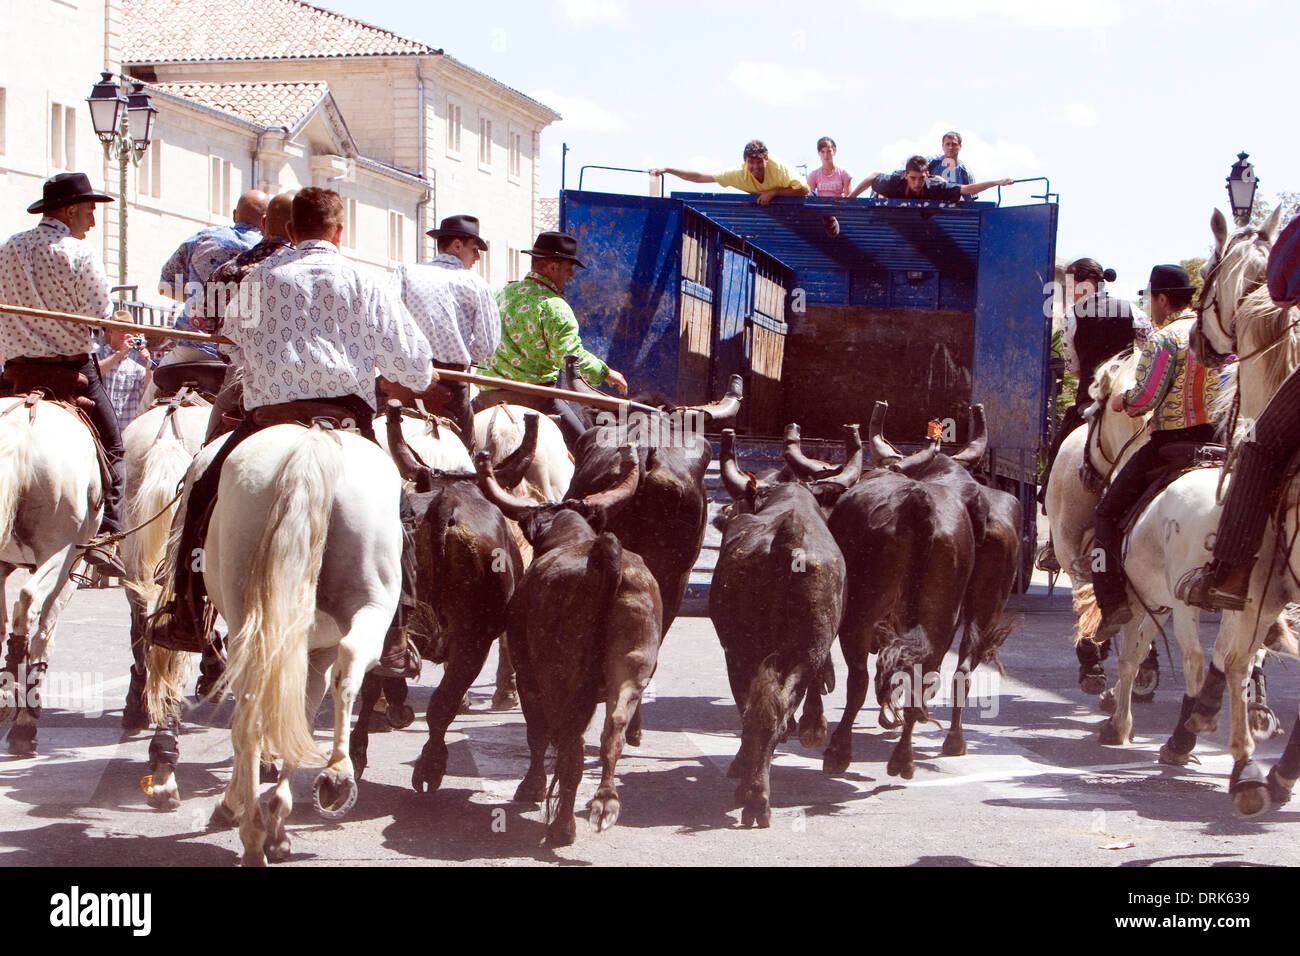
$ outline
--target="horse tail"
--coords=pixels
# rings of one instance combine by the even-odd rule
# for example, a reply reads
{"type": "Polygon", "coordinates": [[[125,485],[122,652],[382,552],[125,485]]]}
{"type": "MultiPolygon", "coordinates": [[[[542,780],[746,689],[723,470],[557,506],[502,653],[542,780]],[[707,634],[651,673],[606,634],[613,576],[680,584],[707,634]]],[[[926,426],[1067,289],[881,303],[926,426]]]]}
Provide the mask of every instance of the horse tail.
{"type": "Polygon", "coordinates": [[[166,438],[153,443],[143,459],[141,484],[126,502],[126,523],[129,528],[144,525],[123,540],[123,560],[132,577],[126,582],[127,586],[145,602],[151,602],[159,593],[158,577],[167,547],[172,516],[177,508],[173,498],[194,457],[179,440],[166,438]]]}
{"type": "Polygon", "coordinates": [[[1086,641],[1091,641],[1095,635],[1102,617],[1091,583],[1086,583],[1074,589],[1072,602],[1077,621],[1073,642],[1076,646],[1086,641]]]}
{"type": "Polygon", "coordinates": [[[24,409],[19,409],[16,413],[0,417],[0,461],[7,463],[0,470],[0,544],[7,542],[12,534],[19,504],[30,482],[33,432],[24,409]]]}
{"type": "Polygon", "coordinates": [[[274,482],[273,502],[262,532],[249,561],[244,616],[237,633],[230,642],[230,658],[222,681],[238,701],[231,730],[237,739],[262,740],[263,747],[293,765],[320,761],[304,706],[308,669],[308,637],[315,618],[316,595],[335,490],[342,468],[342,450],[338,436],[317,426],[306,431],[282,464],[274,482]]]}

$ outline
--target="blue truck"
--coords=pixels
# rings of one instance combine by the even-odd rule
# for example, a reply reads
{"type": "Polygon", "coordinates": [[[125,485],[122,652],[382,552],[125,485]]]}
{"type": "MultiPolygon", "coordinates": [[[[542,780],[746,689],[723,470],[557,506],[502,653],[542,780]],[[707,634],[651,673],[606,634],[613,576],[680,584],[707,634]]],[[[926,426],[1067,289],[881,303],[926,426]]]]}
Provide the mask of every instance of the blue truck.
{"type": "Polygon", "coordinates": [[[654,197],[566,189],[561,192],[560,228],[576,236],[589,269],[578,271],[565,290],[581,321],[585,344],[625,374],[634,390],[649,389],[679,404],[708,401],[723,392],[728,375],[739,372],[745,379],[746,399],[738,426],[744,455],[777,456],[785,423],[798,422],[813,454],[824,439],[828,458],[845,422],[867,423],[877,399],[890,402],[886,434],[900,448],[922,444],[930,421],[940,422],[946,444],[966,442],[969,404],[983,403],[989,428],[989,482],[1017,495],[1024,507],[1026,572],[1036,536],[1035,497],[1039,452],[1050,434],[1053,391],[1049,368],[1057,205],[1047,186],[1027,204],[890,200],[777,199],[762,206],[749,195],[685,193],[654,197]],[[839,234],[831,237],[824,220],[834,214],[839,234]]]}

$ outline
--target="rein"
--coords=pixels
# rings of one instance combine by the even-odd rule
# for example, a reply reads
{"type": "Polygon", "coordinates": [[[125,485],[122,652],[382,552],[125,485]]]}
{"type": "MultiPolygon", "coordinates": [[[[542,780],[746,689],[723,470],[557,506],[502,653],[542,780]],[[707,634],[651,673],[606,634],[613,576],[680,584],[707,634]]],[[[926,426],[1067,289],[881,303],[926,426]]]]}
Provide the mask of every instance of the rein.
{"type": "Polygon", "coordinates": [[[180,499],[185,489],[184,478],[178,484],[177,491],[174,497],[167,502],[157,513],[135,527],[128,530],[95,537],[79,548],[84,550],[120,541],[140,531],[158,519],[180,499]]]}

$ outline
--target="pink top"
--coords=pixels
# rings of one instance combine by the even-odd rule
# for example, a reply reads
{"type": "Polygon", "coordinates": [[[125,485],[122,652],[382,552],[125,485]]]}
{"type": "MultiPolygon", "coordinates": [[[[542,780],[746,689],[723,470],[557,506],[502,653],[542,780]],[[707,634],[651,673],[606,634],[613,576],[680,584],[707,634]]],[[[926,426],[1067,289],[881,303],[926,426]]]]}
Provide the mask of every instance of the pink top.
{"type": "Polygon", "coordinates": [[[825,174],[820,166],[810,172],[808,176],[808,185],[815,195],[825,197],[833,197],[844,196],[849,192],[851,184],[851,177],[849,172],[837,166],[830,174],[825,174]]]}

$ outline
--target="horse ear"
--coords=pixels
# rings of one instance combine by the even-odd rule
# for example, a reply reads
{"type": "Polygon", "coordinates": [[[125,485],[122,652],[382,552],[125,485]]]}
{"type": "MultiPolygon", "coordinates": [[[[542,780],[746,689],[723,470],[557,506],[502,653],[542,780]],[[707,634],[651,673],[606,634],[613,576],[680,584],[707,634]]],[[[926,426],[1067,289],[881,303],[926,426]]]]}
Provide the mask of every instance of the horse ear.
{"type": "Polygon", "coordinates": [[[1282,208],[1280,204],[1269,216],[1265,221],[1260,230],[1261,237],[1271,244],[1275,238],[1280,219],[1282,208]]]}
{"type": "Polygon", "coordinates": [[[1220,210],[1216,207],[1213,212],[1210,225],[1216,244],[1216,249],[1221,252],[1226,242],[1229,230],[1226,219],[1220,210]]]}

